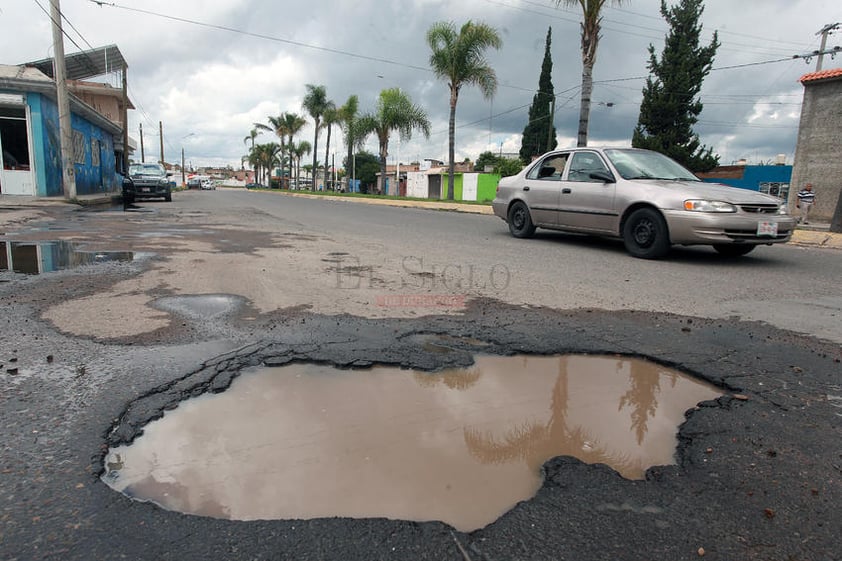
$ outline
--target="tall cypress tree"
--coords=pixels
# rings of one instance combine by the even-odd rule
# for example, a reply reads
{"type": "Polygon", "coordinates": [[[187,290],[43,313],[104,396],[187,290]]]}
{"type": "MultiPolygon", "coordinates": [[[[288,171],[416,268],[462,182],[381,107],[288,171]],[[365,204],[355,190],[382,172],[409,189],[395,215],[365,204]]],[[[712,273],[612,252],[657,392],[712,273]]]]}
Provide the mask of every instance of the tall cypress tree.
{"type": "Polygon", "coordinates": [[[708,171],[718,164],[719,156],[712,153],[714,149],[701,146],[699,138],[692,128],[697,122],[703,106],[698,98],[704,78],[710,72],[716,51],[719,46],[718,35],[714,32],[713,39],[707,47],[699,47],[701,28],[699,20],[704,10],[703,0],[678,0],[678,4],[668,9],[665,0],[661,0],[661,13],[670,27],[660,61],[656,58],[654,46],[650,44],[648,50],[650,57],[648,65],[650,73],[644,88],[638,124],[633,133],[632,143],[634,147],[651,149],[669,156],[693,171],[708,171]]]}
{"type": "Polygon", "coordinates": [[[524,164],[530,163],[533,157],[544,153],[549,150],[555,149],[557,145],[556,130],[551,120],[550,107],[551,102],[554,98],[554,89],[551,76],[552,72],[552,61],[550,52],[551,40],[551,26],[546,36],[545,51],[540,75],[538,92],[534,95],[532,104],[529,111],[529,121],[523,131],[522,144],[519,154],[524,164]]]}

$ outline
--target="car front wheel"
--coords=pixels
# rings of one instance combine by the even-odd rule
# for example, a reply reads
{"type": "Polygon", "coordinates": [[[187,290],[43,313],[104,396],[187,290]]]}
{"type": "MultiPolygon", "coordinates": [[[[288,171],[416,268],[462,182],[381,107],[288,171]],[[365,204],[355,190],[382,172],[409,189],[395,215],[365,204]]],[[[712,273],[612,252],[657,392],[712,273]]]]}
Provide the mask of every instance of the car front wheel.
{"type": "Polygon", "coordinates": [[[511,234],[517,238],[528,238],[533,236],[536,230],[536,226],[532,222],[529,210],[526,204],[521,201],[516,201],[510,208],[508,214],[508,223],[511,234]]]}
{"type": "Polygon", "coordinates": [[[745,255],[749,253],[755,249],[756,245],[740,244],[717,244],[712,247],[720,254],[727,257],[737,257],[745,255]]]}
{"type": "Polygon", "coordinates": [[[669,252],[670,244],[668,228],[661,214],[653,208],[640,208],[632,213],[625,222],[623,229],[623,239],[626,249],[632,256],[645,259],[658,259],[663,257],[669,252]]]}

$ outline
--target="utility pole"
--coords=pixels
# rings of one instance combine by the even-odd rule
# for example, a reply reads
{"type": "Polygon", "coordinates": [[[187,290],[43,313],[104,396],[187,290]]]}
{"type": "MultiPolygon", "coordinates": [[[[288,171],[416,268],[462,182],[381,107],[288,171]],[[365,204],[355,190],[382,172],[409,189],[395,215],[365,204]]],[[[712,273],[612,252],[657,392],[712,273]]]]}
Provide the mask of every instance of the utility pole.
{"type": "Polygon", "coordinates": [[[184,149],[182,146],[181,151],[181,158],[182,180],[182,187],[186,187],[185,166],[185,162],[184,149]]]}
{"type": "Polygon", "coordinates": [[[62,168],[62,187],[66,199],[76,198],[75,165],[73,154],[72,119],[66,81],[66,71],[61,20],[60,0],[50,0],[54,54],[54,78],[56,82],[59,123],[60,148],[62,168]]]}
{"type": "Polygon", "coordinates": [[[841,24],[839,22],[825,25],[816,35],[822,35],[821,43],[817,59],[816,73],[817,72],[822,70],[823,58],[825,52],[828,35],[839,28],[841,24]]]}
{"type": "Polygon", "coordinates": [[[128,177],[129,161],[129,146],[128,123],[128,104],[127,81],[127,66],[124,62],[122,69],[122,94],[123,98],[122,117],[122,133],[123,143],[122,166],[122,174],[128,177]]]}
{"type": "Polygon", "coordinates": [[[145,163],[145,159],[144,144],[143,136],[142,123],[140,123],[139,126],[140,145],[141,151],[141,163],[145,163]]]}
{"type": "Polygon", "coordinates": [[[163,136],[162,121],[159,121],[159,129],[160,151],[160,161],[161,165],[165,165],[164,154],[164,143],[163,136]]]}

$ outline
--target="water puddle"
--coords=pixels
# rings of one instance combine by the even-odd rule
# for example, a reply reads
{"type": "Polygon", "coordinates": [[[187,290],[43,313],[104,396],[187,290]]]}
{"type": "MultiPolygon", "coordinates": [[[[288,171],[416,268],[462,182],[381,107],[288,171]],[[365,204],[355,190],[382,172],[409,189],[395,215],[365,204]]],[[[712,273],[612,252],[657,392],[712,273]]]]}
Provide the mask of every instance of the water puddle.
{"type": "Polygon", "coordinates": [[[0,241],[0,270],[9,270],[19,273],[34,275],[86,265],[111,261],[131,261],[139,256],[132,252],[100,251],[90,251],[79,249],[79,245],[65,241],[35,242],[14,242],[0,241]]]}
{"type": "Polygon", "coordinates": [[[155,307],[164,311],[177,313],[192,319],[209,320],[232,313],[245,303],[245,299],[241,297],[221,294],[214,295],[197,295],[179,296],[160,298],[153,303],[155,307]]]}
{"type": "Polygon", "coordinates": [[[684,421],[684,412],[699,402],[716,398],[722,392],[689,376],[646,361],[610,356],[478,356],[473,367],[432,373],[379,366],[368,370],[339,370],[324,365],[306,364],[245,369],[226,392],[189,399],[147,426],[133,444],[112,449],[107,456],[104,482],[131,497],[154,502],[170,510],[229,519],[304,519],[339,516],[443,521],[464,532],[488,525],[520,501],[532,498],[542,483],[541,466],[549,458],[568,454],[589,463],[606,463],[628,479],[642,478],[647,467],[674,463],[677,427],[684,421]]]}

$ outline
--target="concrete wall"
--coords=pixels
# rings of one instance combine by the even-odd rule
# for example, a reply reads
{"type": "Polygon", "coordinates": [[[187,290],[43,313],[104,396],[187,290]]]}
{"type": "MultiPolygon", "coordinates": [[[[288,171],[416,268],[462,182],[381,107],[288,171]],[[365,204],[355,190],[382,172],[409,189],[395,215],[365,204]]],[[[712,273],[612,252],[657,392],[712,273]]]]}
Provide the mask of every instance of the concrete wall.
{"type": "Polygon", "coordinates": [[[498,184],[501,178],[500,174],[491,174],[483,173],[478,176],[477,201],[492,201],[496,196],[496,192],[498,184]]]}
{"type": "Polygon", "coordinates": [[[414,198],[428,198],[429,192],[427,174],[423,172],[407,172],[407,196],[414,198]]]}
{"type": "Polygon", "coordinates": [[[833,214],[842,186],[842,77],[824,81],[803,83],[805,90],[795,155],[789,200],[791,209],[795,206],[796,192],[809,182],[813,184],[816,195],[816,205],[813,210],[813,219],[820,221],[829,221],[833,214]]]}

